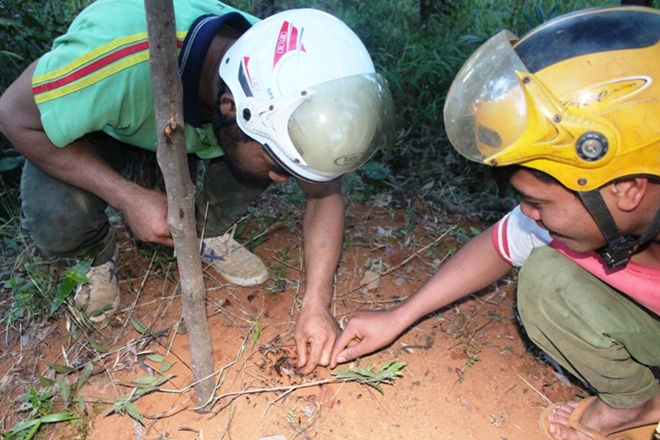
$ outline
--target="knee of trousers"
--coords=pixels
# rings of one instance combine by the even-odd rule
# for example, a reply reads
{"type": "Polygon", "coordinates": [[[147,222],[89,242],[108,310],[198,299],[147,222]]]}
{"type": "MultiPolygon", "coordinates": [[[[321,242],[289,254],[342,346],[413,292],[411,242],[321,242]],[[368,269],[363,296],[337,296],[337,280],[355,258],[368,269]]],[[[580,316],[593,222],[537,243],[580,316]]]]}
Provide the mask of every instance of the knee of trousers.
{"type": "Polygon", "coordinates": [[[39,248],[52,255],[65,257],[76,256],[100,242],[107,236],[109,228],[108,218],[105,212],[107,206],[106,202],[90,193],[56,179],[43,172],[28,161],[24,166],[21,182],[21,225],[29,234],[39,248]]]}
{"type": "Polygon", "coordinates": [[[39,249],[53,256],[65,257],[80,256],[93,246],[103,242],[111,228],[107,216],[101,215],[86,216],[75,210],[59,209],[55,210],[30,207],[28,216],[25,209],[22,210],[21,219],[21,224],[39,249]]]}
{"type": "Polygon", "coordinates": [[[586,275],[583,269],[550,247],[541,247],[535,249],[520,270],[518,282],[517,299],[518,310],[525,329],[533,341],[536,332],[543,332],[547,326],[555,326],[575,315],[577,310],[583,307],[589,300],[576,292],[577,280],[586,275]]]}

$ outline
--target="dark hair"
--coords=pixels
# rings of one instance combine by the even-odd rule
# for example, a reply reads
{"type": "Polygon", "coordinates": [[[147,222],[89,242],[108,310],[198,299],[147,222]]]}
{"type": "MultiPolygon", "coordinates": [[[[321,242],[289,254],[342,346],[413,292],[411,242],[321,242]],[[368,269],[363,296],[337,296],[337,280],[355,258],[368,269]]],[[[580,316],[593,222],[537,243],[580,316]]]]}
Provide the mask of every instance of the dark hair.
{"type": "Polygon", "coordinates": [[[516,164],[517,165],[510,165],[502,167],[491,167],[491,175],[497,186],[502,189],[508,185],[513,175],[522,170],[528,171],[535,177],[541,181],[548,184],[557,184],[563,186],[561,182],[546,172],[516,164]]]}

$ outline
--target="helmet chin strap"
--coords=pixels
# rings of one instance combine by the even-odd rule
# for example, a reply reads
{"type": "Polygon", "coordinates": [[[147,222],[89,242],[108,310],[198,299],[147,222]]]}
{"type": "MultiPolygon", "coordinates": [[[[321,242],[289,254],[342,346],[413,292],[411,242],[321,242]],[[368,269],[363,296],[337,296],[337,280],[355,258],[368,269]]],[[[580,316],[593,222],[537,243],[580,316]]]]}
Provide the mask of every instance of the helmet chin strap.
{"type": "Polygon", "coordinates": [[[607,242],[606,246],[596,251],[603,259],[609,269],[621,268],[625,266],[638,247],[654,237],[660,232],[660,208],[651,223],[642,236],[636,239],[632,236],[623,236],[607,207],[598,189],[586,192],[577,192],[580,198],[594,219],[600,230],[607,242]]]}

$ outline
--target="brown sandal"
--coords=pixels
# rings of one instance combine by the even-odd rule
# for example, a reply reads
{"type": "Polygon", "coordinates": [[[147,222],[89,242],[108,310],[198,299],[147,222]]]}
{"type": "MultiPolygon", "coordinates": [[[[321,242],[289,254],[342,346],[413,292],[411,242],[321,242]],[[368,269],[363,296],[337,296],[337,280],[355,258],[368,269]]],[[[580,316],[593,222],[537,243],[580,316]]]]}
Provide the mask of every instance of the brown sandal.
{"type": "MultiPolygon", "coordinates": [[[[582,433],[594,440],[652,440],[656,425],[647,425],[618,432],[605,437],[599,433],[588,428],[581,424],[580,420],[584,412],[598,396],[591,396],[580,401],[571,414],[566,427],[582,433]]],[[[554,404],[545,409],[540,416],[540,424],[541,430],[546,438],[550,440],[556,440],[549,432],[549,424],[550,426],[549,416],[555,408],[561,404],[554,404]]]]}

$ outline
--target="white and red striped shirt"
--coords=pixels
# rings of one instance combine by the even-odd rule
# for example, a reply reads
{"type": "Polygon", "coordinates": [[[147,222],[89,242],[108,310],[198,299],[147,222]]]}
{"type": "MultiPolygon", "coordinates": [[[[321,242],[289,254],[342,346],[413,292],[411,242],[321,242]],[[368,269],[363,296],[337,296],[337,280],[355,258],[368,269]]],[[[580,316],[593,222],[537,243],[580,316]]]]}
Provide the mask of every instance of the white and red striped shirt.
{"type": "Polygon", "coordinates": [[[495,225],[492,236],[492,243],[502,259],[511,265],[517,267],[522,266],[534,247],[550,246],[576,263],[592,274],[616,289],[627,295],[656,314],[660,315],[660,267],[652,267],[630,261],[624,268],[610,271],[595,252],[580,253],[572,251],[560,242],[551,239],[548,232],[537,225],[535,221],[524,215],[518,206],[495,225]]]}

